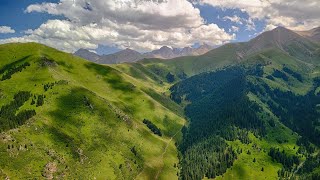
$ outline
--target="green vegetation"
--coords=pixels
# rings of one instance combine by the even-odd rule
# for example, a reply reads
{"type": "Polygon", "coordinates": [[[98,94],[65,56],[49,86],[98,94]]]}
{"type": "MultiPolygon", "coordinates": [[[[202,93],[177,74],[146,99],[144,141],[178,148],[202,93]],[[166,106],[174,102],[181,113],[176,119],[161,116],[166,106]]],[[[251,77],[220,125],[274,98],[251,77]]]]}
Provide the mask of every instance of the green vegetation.
{"type": "Polygon", "coordinates": [[[175,80],[175,79],[174,75],[169,72],[166,76],[167,81],[170,83],[174,82],[175,80]]]}
{"type": "Polygon", "coordinates": [[[12,101],[8,104],[1,107],[0,112],[0,132],[6,130],[18,127],[20,125],[24,124],[26,120],[27,120],[37,114],[34,110],[24,110],[17,113],[18,109],[27,101],[28,101],[31,96],[30,92],[23,91],[19,91],[18,93],[14,95],[13,101],[12,101]]]}
{"type": "Polygon", "coordinates": [[[299,163],[299,158],[297,156],[293,155],[287,155],[284,150],[282,151],[280,151],[279,147],[278,149],[274,148],[270,148],[268,155],[272,157],[272,160],[280,163],[285,167],[283,168],[288,168],[288,169],[292,168],[293,165],[298,165],[299,163]]]}
{"type": "Polygon", "coordinates": [[[172,165],[178,164],[178,155],[175,143],[181,140],[181,129],[185,121],[181,115],[182,109],[166,96],[167,90],[158,84],[142,72],[147,79],[139,79],[108,66],[97,65],[76,57],[36,43],[27,43],[25,44],[10,44],[0,45],[0,64],[1,74],[10,74],[11,78],[0,82],[1,131],[0,138],[0,177],[14,179],[52,178],[73,179],[155,179],[177,179],[178,169],[172,165]],[[140,119],[149,119],[152,124],[161,129],[162,137],[154,135],[140,119]],[[19,67],[19,71],[15,70],[19,67]]]}
{"type": "Polygon", "coordinates": [[[1,79],[1,81],[3,81],[11,78],[13,74],[18,73],[16,72],[20,72],[28,66],[29,66],[31,65],[27,62],[25,62],[25,63],[19,66],[15,67],[16,66],[9,68],[11,69],[8,69],[6,73],[5,72],[1,79]]]}
{"type": "Polygon", "coordinates": [[[256,112],[260,111],[259,107],[250,101],[246,95],[245,82],[245,72],[240,68],[230,68],[230,69],[219,71],[215,73],[207,73],[192,77],[172,87],[172,98],[181,103],[181,97],[192,103],[186,107],[186,114],[190,120],[190,126],[184,130],[183,142],[179,147],[183,157],[182,164],[181,175],[182,179],[200,179],[204,176],[211,178],[221,175],[226,172],[227,168],[232,167],[233,161],[237,159],[237,154],[232,147],[227,147],[227,144],[223,145],[224,140],[234,140],[238,139],[245,143],[249,143],[248,135],[245,131],[241,130],[245,128],[253,131],[260,135],[265,134],[265,128],[263,122],[257,117],[256,112]],[[223,138],[220,143],[216,140],[211,143],[212,139],[218,139],[223,138]],[[209,153],[213,150],[215,153],[209,153]]]}
{"type": "MultiPolygon", "coordinates": [[[[298,95],[288,91],[283,91],[275,87],[271,89],[264,79],[264,69],[273,64],[259,64],[254,66],[244,64],[242,65],[228,68],[215,72],[200,74],[178,83],[171,88],[171,96],[177,103],[192,102],[185,107],[186,114],[191,124],[183,130],[183,142],[178,146],[181,153],[181,170],[180,177],[184,179],[221,178],[229,178],[250,179],[253,170],[258,171],[260,179],[275,177],[297,177],[304,175],[297,175],[297,169],[301,167],[300,163],[304,161],[305,157],[313,154],[315,150],[313,144],[318,144],[317,116],[319,117],[316,107],[320,102],[313,88],[305,95],[298,95]],[[226,147],[216,142],[201,147],[204,142],[209,142],[213,138],[221,138],[222,142],[226,141],[230,142],[226,147]],[[302,142],[294,135],[293,131],[297,132],[305,138],[302,142]],[[216,146],[222,148],[215,153],[210,153],[216,146]],[[292,140],[282,137],[287,135],[294,136],[292,140]],[[278,127],[286,125],[290,130],[278,127]],[[255,164],[251,166],[244,166],[245,163],[255,164]],[[226,151],[230,147],[234,151],[226,151]],[[219,154],[227,155],[221,157],[219,154]]],[[[285,83],[289,83],[289,79],[282,78],[284,73],[276,68],[277,75],[272,74],[285,83]]],[[[318,83],[314,82],[313,87],[319,87],[318,83]]],[[[282,65],[278,67],[283,69],[282,65]]]]}
{"type": "Polygon", "coordinates": [[[161,130],[154,124],[150,121],[146,119],[144,119],[143,121],[144,125],[145,123],[147,127],[155,134],[159,136],[162,136],[161,130]]]}
{"type": "Polygon", "coordinates": [[[246,43],[227,44],[200,56],[175,58],[171,60],[145,59],[136,63],[120,64],[109,66],[98,65],[42,45],[34,43],[0,45],[0,177],[14,179],[40,179],[44,178],[67,179],[250,179],[318,179],[320,172],[319,162],[320,110],[320,90],[319,45],[282,28],[278,28],[275,33],[282,33],[281,37],[268,32],[246,43]]]}

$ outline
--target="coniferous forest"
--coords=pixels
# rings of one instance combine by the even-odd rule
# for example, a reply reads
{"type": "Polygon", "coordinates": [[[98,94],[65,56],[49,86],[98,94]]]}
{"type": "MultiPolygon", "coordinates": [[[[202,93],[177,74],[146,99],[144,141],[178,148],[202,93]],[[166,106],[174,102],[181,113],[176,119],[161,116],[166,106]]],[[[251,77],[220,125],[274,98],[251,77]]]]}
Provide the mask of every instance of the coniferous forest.
{"type": "MultiPolygon", "coordinates": [[[[280,120],[284,124],[294,131],[302,135],[303,141],[300,140],[300,148],[298,152],[308,154],[313,153],[311,143],[319,145],[319,139],[320,135],[317,126],[319,114],[315,106],[320,103],[320,99],[318,95],[314,93],[315,89],[311,90],[307,95],[303,96],[296,95],[290,92],[284,92],[278,89],[272,89],[261,80],[263,69],[263,65],[258,65],[249,67],[241,66],[237,66],[214,72],[201,74],[190,78],[174,85],[171,89],[172,93],[170,97],[178,103],[189,102],[185,108],[185,112],[190,122],[188,126],[183,128],[183,141],[178,147],[181,153],[181,164],[180,179],[202,179],[203,177],[214,178],[226,172],[227,168],[231,167],[233,163],[237,158],[237,151],[232,147],[225,143],[229,141],[239,140],[244,143],[250,143],[248,136],[248,132],[252,132],[256,137],[262,138],[267,134],[266,130],[266,126],[275,127],[276,125],[273,119],[266,120],[257,114],[263,110],[257,103],[250,101],[247,95],[250,92],[260,98],[280,120]],[[255,78],[255,84],[249,80],[255,78]]],[[[300,164],[300,160],[298,155],[289,155],[283,150],[271,147],[268,153],[272,160],[283,165],[283,170],[279,171],[279,177],[287,177],[283,175],[292,173],[294,168],[300,164]]],[[[289,80],[285,72],[290,74],[299,81],[302,81],[301,75],[292,71],[288,68],[283,68],[283,72],[279,70],[275,70],[271,76],[287,81],[289,80]]],[[[314,80],[314,87],[318,87],[317,80],[314,80]]],[[[310,164],[315,161],[309,158],[310,164]]]]}
{"type": "Polygon", "coordinates": [[[177,84],[171,88],[172,93],[171,96],[176,102],[187,101],[193,102],[185,108],[186,114],[190,120],[190,127],[183,129],[183,141],[179,146],[183,159],[181,164],[182,168],[180,176],[183,179],[200,179],[205,176],[211,178],[221,175],[232,165],[237,156],[237,152],[231,147],[226,144],[224,140],[234,140],[238,139],[244,142],[249,142],[246,132],[245,134],[241,129],[251,130],[262,136],[265,132],[265,128],[263,122],[256,116],[256,112],[260,110],[259,106],[251,102],[246,95],[247,90],[246,87],[245,71],[241,68],[232,68],[214,73],[207,73],[187,79],[187,80],[177,84]],[[185,99],[181,98],[186,94],[185,99]],[[202,153],[195,153],[200,151],[202,153]]]}
{"type": "Polygon", "coordinates": [[[14,95],[13,101],[6,105],[1,107],[0,112],[0,131],[2,131],[18,127],[20,125],[24,124],[24,122],[36,114],[35,110],[25,110],[19,111],[17,114],[18,109],[27,101],[31,98],[31,93],[26,91],[21,91],[14,95]]]}

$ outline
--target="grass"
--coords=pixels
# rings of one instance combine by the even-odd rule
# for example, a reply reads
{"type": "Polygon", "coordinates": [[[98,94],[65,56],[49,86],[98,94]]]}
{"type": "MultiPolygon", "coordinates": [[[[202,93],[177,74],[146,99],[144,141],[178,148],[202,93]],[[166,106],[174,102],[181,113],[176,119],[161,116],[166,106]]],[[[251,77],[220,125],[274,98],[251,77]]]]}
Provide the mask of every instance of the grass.
{"type": "MultiPolygon", "coordinates": [[[[251,143],[247,144],[243,144],[238,140],[234,141],[230,141],[227,143],[235,149],[241,149],[242,151],[238,156],[232,167],[228,169],[226,173],[220,176],[215,179],[278,179],[278,175],[277,173],[282,167],[281,163],[274,162],[268,154],[271,147],[278,147],[285,150],[289,154],[295,154],[299,147],[295,143],[296,138],[289,139],[289,142],[281,144],[273,140],[275,139],[264,138],[260,139],[256,137],[251,133],[249,135],[251,143]],[[296,147],[295,149],[292,147],[296,147]]],[[[275,128],[276,134],[268,133],[268,136],[280,136],[285,135],[286,132],[283,132],[283,130],[276,130],[275,128]]]]}
{"type": "Polygon", "coordinates": [[[39,44],[31,43],[24,44],[8,44],[0,46],[0,68],[4,68],[8,64],[21,60],[30,62],[31,66],[13,75],[11,79],[0,82],[1,95],[0,106],[4,105],[20,90],[28,90],[33,94],[46,96],[44,106],[38,107],[30,104],[31,100],[25,103],[22,108],[36,109],[37,114],[24,125],[16,129],[1,133],[0,146],[0,177],[9,177],[13,179],[41,178],[52,173],[55,178],[78,179],[113,179],[154,178],[159,171],[161,171],[160,179],[177,179],[177,169],[172,166],[178,162],[177,151],[174,143],[181,138],[180,129],[185,121],[181,116],[181,109],[172,111],[179,108],[161,93],[167,91],[159,85],[154,85],[152,79],[148,79],[148,83],[143,83],[142,79],[138,79],[109,66],[97,65],[76,57],[39,44]],[[141,121],[145,118],[149,119],[163,131],[164,136],[160,137],[153,134],[141,121]],[[61,80],[66,83],[56,84],[52,89],[44,92],[43,84],[56,82],[61,80]],[[56,171],[47,172],[45,166],[50,163],[57,165],[56,171]],[[40,66],[45,56],[48,62],[46,66],[40,66]],[[146,94],[145,89],[156,89],[152,93],[146,94]],[[137,155],[133,154],[131,150],[134,146],[137,150],[137,155]],[[173,132],[179,133],[170,141],[173,132]],[[162,155],[167,146],[166,154],[162,155]]]}

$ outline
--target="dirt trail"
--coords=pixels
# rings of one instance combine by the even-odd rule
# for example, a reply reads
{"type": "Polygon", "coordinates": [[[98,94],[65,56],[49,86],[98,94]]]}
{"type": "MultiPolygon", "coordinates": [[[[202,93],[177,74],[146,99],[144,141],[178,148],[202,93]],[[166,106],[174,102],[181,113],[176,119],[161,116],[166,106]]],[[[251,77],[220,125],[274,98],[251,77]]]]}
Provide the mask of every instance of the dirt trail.
{"type": "MultiPolygon", "coordinates": [[[[180,132],[181,132],[182,128],[180,128],[169,140],[168,142],[167,140],[166,147],[164,149],[163,153],[161,155],[161,159],[163,163],[164,154],[165,155],[170,144],[174,137],[180,132]]],[[[163,169],[164,165],[164,162],[163,165],[161,168],[162,169],[159,169],[154,179],[157,180],[163,169]]],[[[137,179],[137,177],[139,177],[141,173],[142,173],[144,169],[142,169],[142,171],[137,175],[135,179],[137,179]]]]}
{"type": "Polygon", "coordinates": [[[161,158],[163,162],[163,166],[161,168],[157,173],[156,177],[155,178],[156,180],[160,177],[159,176],[161,173],[163,169],[164,165],[164,160],[163,160],[165,153],[166,153],[169,146],[169,145],[175,136],[180,132],[181,132],[182,128],[180,128],[170,139],[167,143],[167,144],[162,154],[161,153],[161,158]]]}

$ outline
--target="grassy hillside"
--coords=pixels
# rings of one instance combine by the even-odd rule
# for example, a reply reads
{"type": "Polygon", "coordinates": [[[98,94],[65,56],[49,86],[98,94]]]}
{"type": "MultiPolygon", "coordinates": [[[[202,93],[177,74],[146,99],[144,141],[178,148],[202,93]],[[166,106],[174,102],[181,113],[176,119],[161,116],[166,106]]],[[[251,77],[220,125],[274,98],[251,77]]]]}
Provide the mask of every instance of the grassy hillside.
{"type": "Polygon", "coordinates": [[[177,152],[174,143],[181,140],[181,129],[185,121],[182,116],[182,109],[165,96],[166,89],[162,88],[160,84],[153,83],[151,79],[139,79],[123,73],[111,67],[94,64],[73,56],[42,45],[31,43],[24,44],[6,44],[0,46],[0,70],[2,79],[0,83],[0,106],[2,110],[0,122],[5,125],[0,136],[0,178],[21,179],[41,178],[88,179],[177,179],[178,169],[173,166],[178,163],[177,152]],[[15,105],[15,111],[10,114],[20,114],[26,110],[35,111],[36,115],[26,117],[24,121],[6,118],[5,106],[13,107],[11,102],[17,102],[17,94],[24,90],[26,95],[20,98],[22,103],[15,105]],[[162,136],[155,135],[142,121],[148,119],[161,130],[162,136]]]}

